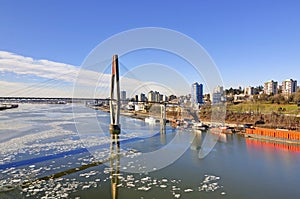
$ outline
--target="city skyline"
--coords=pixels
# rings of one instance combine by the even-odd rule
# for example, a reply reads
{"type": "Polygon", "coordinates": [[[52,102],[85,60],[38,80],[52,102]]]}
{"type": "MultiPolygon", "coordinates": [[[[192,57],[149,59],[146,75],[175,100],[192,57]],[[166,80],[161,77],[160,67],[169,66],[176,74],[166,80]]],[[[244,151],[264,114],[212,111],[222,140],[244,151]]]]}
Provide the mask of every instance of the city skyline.
{"type": "MultiPolygon", "coordinates": [[[[0,8],[0,19],[1,23],[0,32],[0,71],[1,95],[8,95],[12,93],[24,94],[25,90],[32,92],[35,96],[39,93],[51,94],[61,96],[70,95],[73,82],[80,67],[86,57],[93,48],[101,42],[113,35],[134,28],[151,27],[164,27],[183,33],[203,46],[216,64],[223,80],[225,88],[232,88],[263,85],[269,78],[281,81],[288,79],[299,80],[300,68],[300,59],[297,53],[300,49],[298,45],[300,29],[298,25],[300,21],[299,2],[295,1],[255,1],[241,2],[232,0],[228,2],[211,1],[192,1],[187,3],[155,1],[131,4],[124,2],[102,2],[90,1],[84,4],[79,2],[63,2],[53,1],[50,5],[46,2],[30,1],[23,2],[15,1],[2,1],[0,8]],[[111,16],[113,10],[121,14],[111,16]],[[40,86],[41,82],[49,82],[44,86],[40,86]]],[[[179,84],[181,93],[190,91],[188,86],[195,82],[204,82],[191,70],[184,70],[187,64],[167,54],[154,52],[146,52],[147,57],[142,56],[143,52],[126,56],[121,62],[125,67],[158,62],[170,67],[185,78],[185,85],[179,84]]],[[[138,80],[145,79],[147,83],[151,81],[143,77],[138,80]]],[[[209,92],[204,84],[205,93],[209,92]]]]}

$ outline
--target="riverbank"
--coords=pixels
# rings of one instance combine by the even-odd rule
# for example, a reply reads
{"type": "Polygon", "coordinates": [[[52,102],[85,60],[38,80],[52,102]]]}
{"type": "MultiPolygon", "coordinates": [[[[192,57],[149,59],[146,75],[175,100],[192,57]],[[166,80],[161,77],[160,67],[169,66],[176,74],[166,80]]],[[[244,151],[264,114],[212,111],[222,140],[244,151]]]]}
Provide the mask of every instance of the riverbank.
{"type": "MultiPolygon", "coordinates": [[[[233,111],[232,107],[228,107],[226,111],[225,123],[230,124],[234,124],[238,126],[244,126],[242,125],[260,127],[264,128],[277,129],[277,128],[298,131],[300,131],[300,117],[298,117],[298,114],[290,115],[292,114],[286,114],[283,112],[276,112],[266,113],[247,111],[243,111],[245,112],[239,111],[240,112],[233,111]]],[[[212,112],[209,106],[203,106],[200,111],[199,113],[201,121],[210,121],[212,112]]]]}
{"type": "MultiPolygon", "coordinates": [[[[290,130],[299,131],[300,117],[298,121],[297,118],[292,120],[291,118],[285,118],[292,116],[279,115],[275,114],[267,115],[263,114],[243,113],[235,113],[230,111],[226,113],[225,121],[222,125],[226,130],[226,132],[229,131],[233,133],[245,133],[245,129],[251,127],[258,127],[268,129],[283,129],[290,130]]],[[[121,115],[122,115],[142,120],[149,117],[160,118],[160,113],[141,111],[137,111],[121,110],[121,115]]],[[[175,114],[179,116],[170,115],[167,110],[167,122],[170,122],[175,127],[181,124],[185,125],[185,121],[191,121],[195,118],[188,114],[175,114]]],[[[220,124],[216,124],[212,123],[211,118],[211,112],[205,110],[208,109],[202,109],[199,113],[199,117],[201,122],[206,125],[211,126],[220,126],[220,124]]],[[[109,106],[88,106],[91,108],[99,110],[106,112],[109,112],[109,106]]]]}

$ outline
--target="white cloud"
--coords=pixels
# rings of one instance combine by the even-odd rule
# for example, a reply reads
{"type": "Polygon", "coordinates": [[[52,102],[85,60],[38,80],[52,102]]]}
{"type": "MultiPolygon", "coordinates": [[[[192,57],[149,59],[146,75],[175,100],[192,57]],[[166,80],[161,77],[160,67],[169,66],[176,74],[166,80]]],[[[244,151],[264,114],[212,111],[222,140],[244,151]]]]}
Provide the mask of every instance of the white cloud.
{"type": "MultiPolygon", "coordinates": [[[[27,57],[4,51],[0,51],[0,73],[2,77],[7,72],[15,74],[15,79],[18,79],[18,82],[14,82],[7,79],[0,81],[0,96],[15,96],[66,97],[91,97],[104,98],[109,97],[111,76],[110,74],[104,74],[103,71],[95,71],[68,64],[50,61],[48,60],[37,60],[30,57],[27,57]],[[46,80],[42,82],[38,78],[45,78],[46,80]]],[[[156,73],[153,64],[151,65],[146,65],[135,68],[120,78],[121,84],[121,89],[127,91],[128,95],[132,95],[139,94],[136,92],[142,92],[146,94],[151,90],[157,90],[165,94],[177,94],[173,92],[178,90],[178,88],[174,89],[175,84],[186,85],[179,75],[169,70],[167,71],[162,71],[163,67],[160,65],[156,67],[156,73]],[[166,74],[173,77],[166,81],[166,74]],[[151,75],[152,81],[147,77],[151,75]],[[133,77],[138,77],[138,79],[133,77]]]]}
{"type": "MultiPolygon", "coordinates": [[[[0,74],[3,75],[8,72],[15,74],[19,82],[7,81],[0,81],[0,96],[43,96],[47,97],[51,96],[64,97],[87,97],[108,97],[108,89],[110,85],[110,75],[86,69],[63,63],[55,62],[47,60],[36,60],[30,57],[27,57],[4,51],[0,51],[0,74]],[[32,83],[27,83],[31,80],[37,79],[32,76],[46,78],[46,81],[37,84],[32,81],[32,83]],[[75,93],[73,93],[73,86],[69,83],[76,85],[75,93]],[[22,78],[26,78],[26,83],[22,83],[22,78]],[[27,75],[31,75],[29,80],[27,75]],[[101,92],[96,92],[97,90],[101,90],[101,92]]],[[[127,88],[133,87],[141,82],[133,79],[125,78],[123,82],[126,87],[127,88]]]]}
{"type": "Polygon", "coordinates": [[[29,57],[26,57],[12,53],[3,51],[0,51],[0,71],[5,72],[11,72],[20,75],[33,75],[49,79],[53,79],[62,80],[68,82],[73,82],[76,78],[78,72],[78,68],[74,66],[62,63],[54,62],[46,60],[35,60],[29,57]]]}

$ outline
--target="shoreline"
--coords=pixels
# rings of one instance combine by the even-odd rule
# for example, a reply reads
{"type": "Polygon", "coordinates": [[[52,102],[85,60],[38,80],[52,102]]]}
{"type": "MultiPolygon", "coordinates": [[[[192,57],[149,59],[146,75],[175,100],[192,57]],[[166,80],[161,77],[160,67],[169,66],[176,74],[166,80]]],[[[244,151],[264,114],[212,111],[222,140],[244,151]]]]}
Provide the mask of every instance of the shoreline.
{"type": "MultiPolygon", "coordinates": [[[[225,120],[225,122],[222,126],[227,127],[230,129],[234,129],[236,133],[240,132],[245,133],[246,126],[256,127],[260,128],[271,129],[275,130],[277,128],[267,124],[261,125],[255,125],[254,123],[246,122],[248,121],[243,122],[237,121],[238,122],[228,121],[225,120]]],[[[127,111],[121,110],[120,115],[126,116],[137,119],[144,120],[148,117],[160,118],[160,114],[155,114],[147,112],[144,113],[140,111],[127,111]]],[[[87,107],[109,113],[110,111],[109,107],[101,106],[87,106],[87,107]]],[[[200,117],[199,116],[200,122],[201,122],[206,125],[211,126],[215,125],[215,123],[205,118],[200,119],[200,117]]],[[[192,118],[183,118],[179,119],[167,117],[166,120],[171,122],[172,121],[178,121],[176,120],[182,121],[186,119],[192,120],[190,119],[192,118]]],[[[217,126],[221,124],[216,124],[217,126]]],[[[299,132],[300,134],[300,131],[296,131],[299,132]]]]}

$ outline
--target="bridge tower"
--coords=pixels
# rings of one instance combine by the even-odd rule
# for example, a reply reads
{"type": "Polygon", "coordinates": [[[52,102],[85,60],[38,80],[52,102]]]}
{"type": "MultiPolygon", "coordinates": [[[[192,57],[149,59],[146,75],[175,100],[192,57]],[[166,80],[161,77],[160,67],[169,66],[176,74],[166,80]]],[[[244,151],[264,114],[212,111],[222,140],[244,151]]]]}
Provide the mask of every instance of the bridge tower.
{"type": "Polygon", "coordinates": [[[121,130],[119,121],[120,115],[120,89],[119,76],[119,72],[118,55],[113,55],[112,62],[112,71],[111,82],[110,101],[110,117],[111,121],[110,126],[110,132],[112,135],[116,135],[120,134],[121,130]],[[116,98],[115,95],[115,91],[116,90],[116,98]],[[116,85],[116,89],[115,89],[115,85],[116,85]]]}

